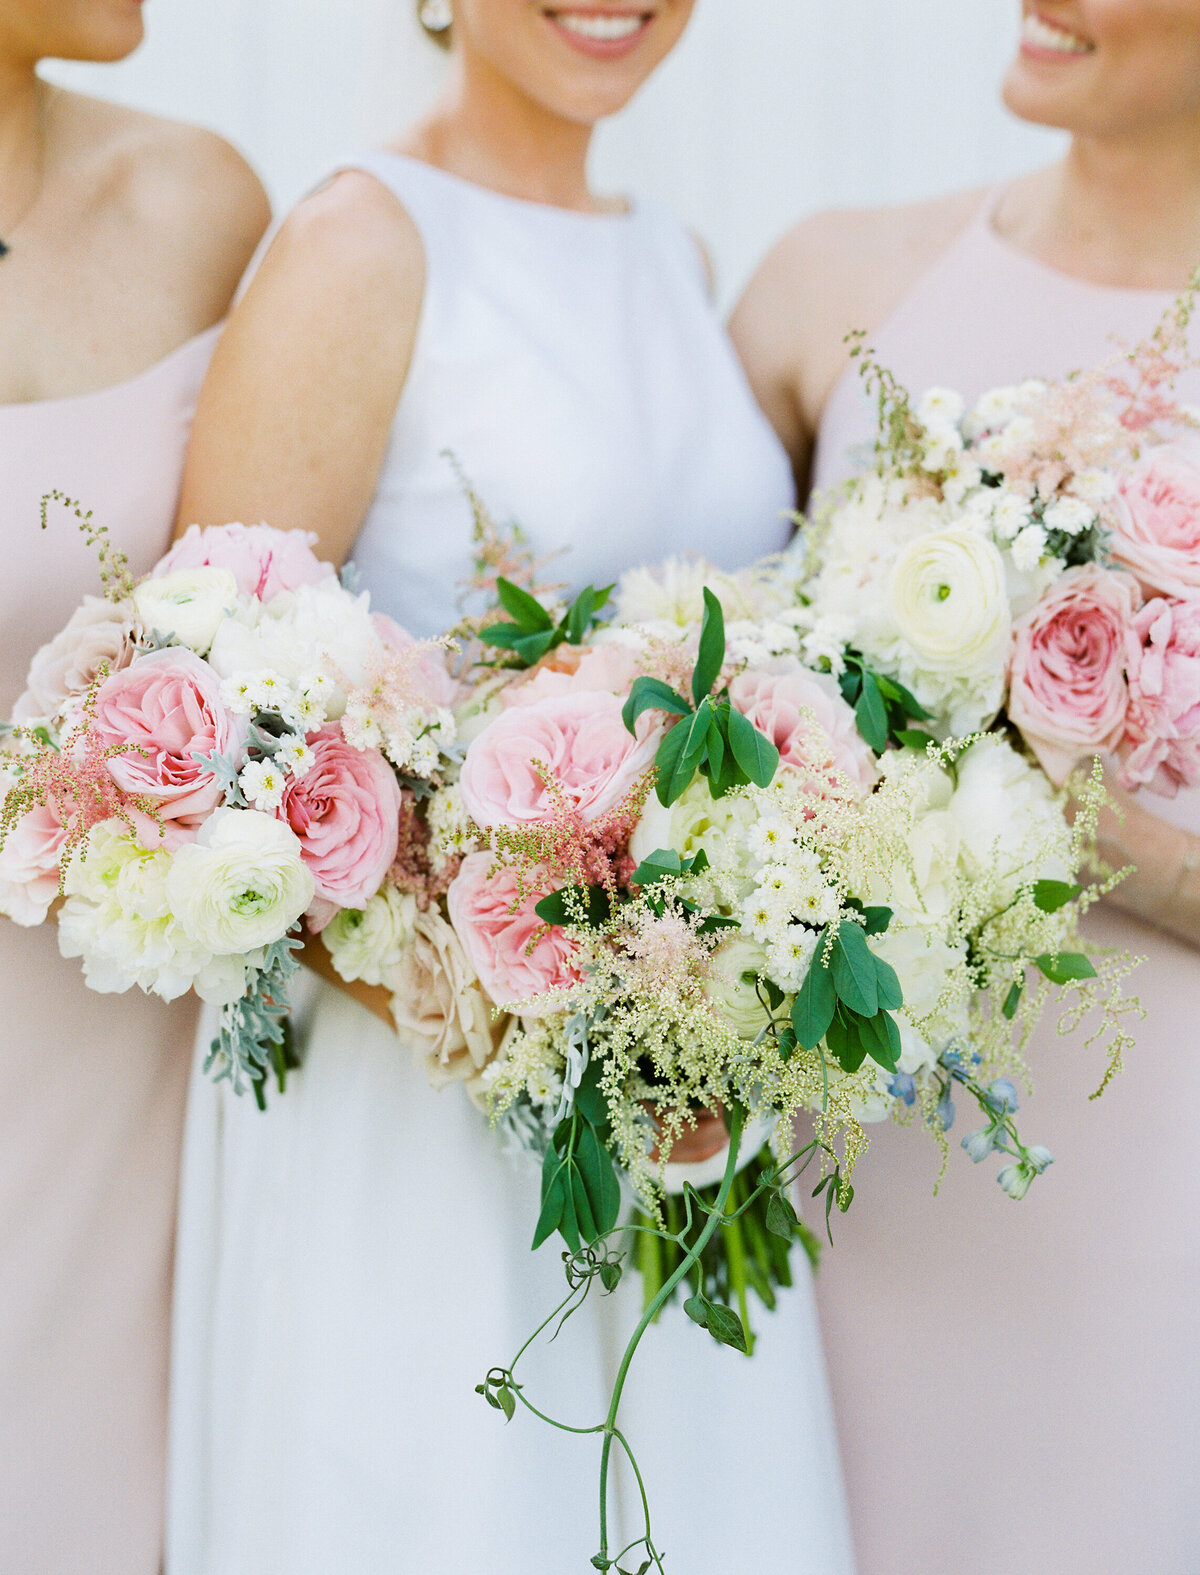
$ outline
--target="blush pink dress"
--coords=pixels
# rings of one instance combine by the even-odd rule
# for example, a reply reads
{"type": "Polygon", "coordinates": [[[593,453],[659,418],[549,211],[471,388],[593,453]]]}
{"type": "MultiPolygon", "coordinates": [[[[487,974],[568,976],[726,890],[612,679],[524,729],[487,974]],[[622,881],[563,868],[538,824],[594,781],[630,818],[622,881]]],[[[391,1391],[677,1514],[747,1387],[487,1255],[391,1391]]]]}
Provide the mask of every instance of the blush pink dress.
{"type": "MultiPolygon", "coordinates": [[[[170,1271],[180,1138],[195,1014],[188,1000],[169,1006],[141,995],[101,996],[86,990],[79,963],[60,958],[53,924],[27,930],[3,919],[0,935],[0,1575],[156,1575],[161,1567],[170,1271]]],[[[213,330],[192,340],[137,377],[90,395],[0,407],[0,516],[5,570],[0,582],[0,715],[10,715],[34,650],[58,632],[85,594],[99,592],[96,561],[69,513],[52,506],[49,530],[39,529],[39,499],[54,487],[90,507],[138,573],[149,567],[169,541],[193,406],[217,333],[213,330]]]]}
{"type": "MultiPolygon", "coordinates": [[[[1196,1155],[1200,1086],[1200,952],[1111,910],[1094,917],[1090,939],[1147,957],[1133,984],[1147,1012],[1125,1070],[1099,1102],[1088,1103],[1103,1071],[1100,1055],[1046,1021],[1029,1053],[1036,1093],[1019,1113],[1024,1137],[1051,1147],[1057,1162],[1019,1205],[999,1191],[993,1161],[974,1168],[958,1143],[975,1122],[960,1098],[947,1180],[933,1197],[939,1155],[919,1132],[879,1127],[856,1177],[857,1196],[821,1269],[818,1293],[862,1575],[1006,1575],[1033,1569],[1052,1575],[1193,1575],[1200,1567],[1200,1173],[1196,1155]]],[[[1104,358],[1113,332],[1131,344],[1150,330],[1171,298],[1164,294],[1096,287],[1060,274],[1009,246],[992,229],[993,197],[872,338],[880,357],[915,394],[937,383],[972,395],[1034,375],[1060,375],[1104,358]]],[[[819,436],[817,485],[842,480],[871,431],[870,414],[851,370],[830,397],[819,436]]],[[[1200,790],[1169,801],[1147,794],[1142,802],[1155,814],[1200,834],[1200,790]]]]}

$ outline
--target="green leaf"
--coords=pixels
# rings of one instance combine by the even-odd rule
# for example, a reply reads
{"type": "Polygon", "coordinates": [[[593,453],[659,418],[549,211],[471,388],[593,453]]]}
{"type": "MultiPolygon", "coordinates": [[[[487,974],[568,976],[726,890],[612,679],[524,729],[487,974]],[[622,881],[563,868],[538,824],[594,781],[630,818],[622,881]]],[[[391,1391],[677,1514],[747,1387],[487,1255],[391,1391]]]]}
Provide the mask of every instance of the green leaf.
{"type": "Polygon", "coordinates": [[[868,946],[864,932],[857,924],[845,919],[838,926],[832,951],[831,970],[834,985],[840,1000],[854,1012],[865,1018],[872,1018],[879,1009],[878,978],[875,966],[875,959],[868,946]]]}
{"type": "Polygon", "coordinates": [[[843,698],[853,707],[861,691],[862,685],[862,670],[847,666],[838,679],[843,698]]]}
{"type": "Polygon", "coordinates": [[[895,1010],[903,1006],[904,1002],[902,986],[893,967],[881,958],[875,955],[874,960],[878,996],[880,1007],[889,1010],[895,1010]]]}
{"type": "Polygon", "coordinates": [[[697,706],[709,695],[724,663],[726,645],[723,610],[719,599],[705,586],[703,593],[705,609],[702,625],[697,659],[692,678],[692,692],[694,701],[697,706]]]}
{"type": "Polygon", "coordinates": [[[858,1026],[861,1019],[852,1013],[847,1015],[839,1008],[826,1034],[826,1041],[832,1054],[842,1069],[849,1073],[856,1072],[866,1058],[867,1050],[862,1041],[858,1026]]]}
{"type": "Polygon", "coordinates": [[[1023,978],[1014,982],[1009,989],[1002,1007],[1002,1012],[1005,1018],[1011,1021],[1015,1017],[1025,986],[1023,978]]]}
{"type": "Polygon", "coordinates": [[[696,1294],[684,1302],[684,1311],[691,1320],[703,1328],[708,1328],[708,1308],[709,1304],[704,1296],[700,1294],[696,1294]]]}
{"type": "Polygon", "coordinates": [[[562,927],[568,927],[582,923],[594,928],[601,928],[612,916],[611,898],[601,885],[586,887],[565,887],[542,898],[535,906],[535,914],[547,923],[562,927]]]}
{"type": "Polygon", "coordinates": [[[581,644],[593,621],[596,593],[591,585],[584,588],[572,603],[561,625],[562,630],[568,643],[576,645],[581,644]]]}
{"type": "Polygon", "coordinates": [[[662,710],[672,714],[689,715],[693,709],[688,702],[666,683],[651,677],[641,676],[635,680],[622,711],[623,722],[629,732],[633,734],[638,717],[646,710],[662,710]]]}
{"type": "Polygon", "coordinates": [[[1034,884],[1033,895],[1036,907],[1044,913],[1051,914],[1060,910],[1082,893],[1083,887],[1055,880],[1041,879],[1034,884]]]}
{"type": "Polygon", "coordinates": [[[554,627],[552,618],[531,594],[507,579],[500,577],[497,582],[498,599],[505,610],[526,632],[552,631],[554,627]]]}
{"type": "Polygon", "coordinates": [[[930,720],[931,715],[915,698],[909,690],[895,679],[881,674],[874,674],[876,682],[884,698],[900,706],[908,716],[918,720],[930,720]]]}
{"type": "Polygon", "coordinates": [[[553,1163],[553,1170],[547,1187],[545,1172],[543,1172],[543,1200],[531,1247],[534,1251],[558,1229],[563,1211],[566,1185],[565,1168],[552,1147],[547,1152],[547,1161],[553,1163]]]}
{"type": "Polygon", "coordinates": [[[621,1262],[613,1259],[606,1259],[599,1264],[598,1273],[605,1291],[611,1293],[616,1289],[622,1277],[623,1269],[621,1262]]]}
{"type": "Polygon", "coordinates": [[[860,734],[876,754],[883,754],[887,746],[888,730],[887,712],[875,675],[869,671],[864,671],[861,692],[855,706],[855,714],[860,734]]]}
{"type": "Polygon", "coordinates": [[[715,711],[711,714],[706,742],[707,752],[707,765],[711,778],[718,782],[721,778],[727,751],[727,744],[722,721],[715,711]]]}
{"type": "Polygon", "coordinates": [[[1033,960],[1041,971],[1052,983],[1061,984],[1096,977],[1096,970],[1084,954],[1066,952],[1055,955],[1050,953],[1042,954],[1033,960]]]}
{"type": "Polygon", "coordinates": [[[502,1384],[496,1391],[498,1401],[507,1421],[511,1421],[514,1415],[516,1407],[515,1397],[507,1384],[502,1384]]]}
{"type": "Polygon", "coordinates": [[[609,1118],[607,1102],[601,1088],[602,1064],[594,1055],[589,1061],[575,1094],[575,1109],[582,1117],[599,1131],[607,1126],[609,1118]]]}
{"type": "Polygon", "coordinates": [[[581,1246],[579,1225],[573,1199],[573,1189],[566,1175],[567,1168],[564,1164],[563,1208],[558,1227],[559,1233],[572,1253],[577,1253],[581,1246]]]}
{"type": "MultiPolygon", "coordinates": [[[[584,1244],[591,1245],[597,1239],[599,1232],[591,1206],[591,1201],[581,1168],[576,1161],[569,1166],[571,1195],[581,1240],[584,1244]]],[[[584,1131],[588,1129],[584,1123],[584,1131]]]]}
{"type": "Polygon", "coordinates": [[[794,1206],[781,1192],[773,1192],[770,1198],[765,1219],[766,1228],[777,1236],[790,1242],[796,1234],[799,1221],[794,1206]]]}
{"type": "Polygon", "coordinates": [[[858,1026],[861,1043],[865,1046],[867,1053],[888,1072],[896,1072],[902,1051],[899,1029],[894,1020],[887,1011],[881,1011],[873,1017],[861,1020],[858,1026]]]}
{"type": "Polygon", "coordinates": [[[891,908],[884,906],[866,906],[862,910],[865,921],[864,932],[868,937],[886,933],[894,916],[891,908]]]}
{"type": "Polygon", "coordinates": [[[728,739],[732,753],[740,769],[751,783],[764,788],[772,782],[779,763],[779,752],[775,745],[760,732],[742,713],[731,707],[728,716],[728,739]]]}
{"type": "Polygon", "coordinates": [[[587,1192],[591,1215],[596,1227],[595,1236],[603,1235],[614,1228],[619,1218],[621,1195],[611,1155],[601,1143],[595,1128],[590,1122],[584,1122],[581,1128],[577,1150],[578,1163],[587,1192]]]}
{"type": "Polygon", "coordinates": [[[706,1327],[715,1340],[740,1351],[744,1354],[749,1354],[746,1333],[740,1317],[733,1309],[710,1302],[708,1306],[706,1327]]]}
{"type": "Polygon", "coordinates": [[[837,993],[831,971],[823,959],[824,931],[822,931],[813,959],[792,1007],[791,1021],[798,1043],[807,1051],[814,1050],[827,1033],[834,1018],[837,1005],[837,993]]]}
{"type": "Polygon", "coordinates": [[[797,1047],[797,1037],[793,1028],[788,1024],[779,1030],[777,1037],[777,1047],[781,1060],[786,1064],[791,1058],[797,1047]]]}
{"type": "Polygon", "coordinates": [[[934,741],[931,735],[921,730],[907,729],[894,731],[893,736],[903,747],[923,751],[927,748],[928,744],[934,741]]]}
{"type": "Polygon", "coordinates": [[[676,724],[667,734],[660,745],[656,757],[658,777],[656,791],[660,802],[667,808],[680,797],[690,784],[704,754],[708,722],[707,710],[703,707],[676,724]]]}
{"type": "Polygon", "coordinates": [[[558,637],[555,631],[528,632],[513,624],[498,624],[482,629],[479,636],[484,643],[512,651],[527,665],[532,665],[556,643],[558,637]]]}

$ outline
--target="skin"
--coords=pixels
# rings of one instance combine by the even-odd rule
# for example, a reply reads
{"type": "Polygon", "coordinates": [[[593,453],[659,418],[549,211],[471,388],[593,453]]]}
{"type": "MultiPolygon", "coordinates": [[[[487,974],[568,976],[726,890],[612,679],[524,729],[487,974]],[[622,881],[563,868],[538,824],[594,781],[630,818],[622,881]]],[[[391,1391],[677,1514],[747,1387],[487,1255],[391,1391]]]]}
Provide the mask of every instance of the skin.
{"type": "MultiPolygon", "coordinates": [[[[1007,242],[1071,277],[1110,287],[1181,290],[1200,255],[1200,0],[1024,0],[1023,13],[1071,33],[1087,46],[1079,53],[1045,60],[1020,50],[1003,79],[1006,106],[1022,118],[1072,133],[1065,158],[1008,186],[994,216],[995,229],[1007,242]]],[[[791,455],[802,497],[807,493],[814,441],[827,400],[849,362],[843,336],[852,328],[872,332],[884,322],[978,211],[984,192],[972,191],[901,208],[819,214],[799,224],[770,252],[735,311],[730,329],[760,403],[791,455]]],[[[1108,815],[1102,828],[1102,854],[1111,865],[1138,869],[1107,901],[1195,946],[1200,946],[1200,839],[1169,827],[1110,783],[1122,816],[1108,815]]]]}
{"type": "MultiPolygon", "coordinates": [[[[348,554],[373,498],[396,410],[408,373],[424,290],[424,255],[416,225],[391,193],[364,172],[345,172],[301,203],[287,219],[223,335],[199,401],[181,500],[178,527],[248,518],[317,532],[322,556],[339,563],[348,554]]],[[[622,109],[680,39],[695,0],[569,0],[578,12],[645,16],[649,20],[634,49],[620,59],[591,59],[562,38],[550,7],[537,0],[456,0],[448,88],[430,115],[389,147],[510,197],[592,214],[616,211],[621,206],[593,193],[585,164],[596,122],[622,109]]],[[[390,1023],[389,1000],[384,989],[342,983],[320,943],[307,947],[305,962],[390,1023]]]]}
{"type": "Polygon", "coordinates": [[[221,318],[270,214],[263,189],[240,155],[214,135],[50,86],[36,74],[44,57],[112,62],[130,53],[142,41],[142,12],[137,0],[0,0],[0,235],[13,249],[0,262],[0,404],[87,394],[136,375],[221,318]]]}

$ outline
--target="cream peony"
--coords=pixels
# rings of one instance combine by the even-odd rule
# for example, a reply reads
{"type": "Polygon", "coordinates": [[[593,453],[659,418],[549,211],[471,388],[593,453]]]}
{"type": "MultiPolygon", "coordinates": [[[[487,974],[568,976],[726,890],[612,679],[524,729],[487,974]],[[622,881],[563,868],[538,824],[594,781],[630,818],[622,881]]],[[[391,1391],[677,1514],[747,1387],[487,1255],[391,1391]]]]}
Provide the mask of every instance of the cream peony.
{"type": "Polygon", "coordinates": [[[417,914],[413,935],[385,981],[392,991],[392,1013],[399,1036],[410,1041],[433,1087],[471,1080],[494,1058],[509,1023],[508,1016],[494,1014],[456,933],[434,909],[417,914]]]}
{"type": "Polygon", "coordinates": [[[934,532],[909,543],[897,556],[890,585],[892,611],[899,632],[917,654],[920,664],[938,672],[967,673],[1002,662],[1010,628],[1003,559],[994,544],[968,527],[958,526],[934,532]]]}
{"type": "Polygon", "coordinates": [[[145,579],[134,589],[133,598],[137,613],[144,627],[164,635],[170,634],[179,643],[202,655],[208,651],[221,624],[238,607],[239,595],[237,579],[228,569],[215,567],[181,568],[159,578],[145,579]]]}
{"type": "Polygon", "coordinates": [[[271,815],[251,810],[220,808],[202,826],[195,842],[177,849],[166,882],[172,911],[190,940],[216,954],[239,955],[265,947],[284,937],[312,902],[316,883],[303,861],[301,843],[289,827],[271,815]]]}

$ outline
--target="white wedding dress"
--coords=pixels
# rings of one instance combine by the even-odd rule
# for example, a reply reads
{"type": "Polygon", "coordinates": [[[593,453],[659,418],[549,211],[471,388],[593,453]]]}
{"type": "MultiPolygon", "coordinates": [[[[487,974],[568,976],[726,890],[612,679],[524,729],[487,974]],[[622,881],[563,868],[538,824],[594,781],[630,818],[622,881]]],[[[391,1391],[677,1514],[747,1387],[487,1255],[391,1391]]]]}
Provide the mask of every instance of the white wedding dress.
{"type": "MultiPolygon", "coordinates": [[[[530,1254],[539,1180],[527,1161],[509,1157],[459,1088],[434,1093],[404,1046],[342,993],[313,985],[302,1067],[266,1113],[195,1076],[187,1132],[178,1260],[168,1575],[582,1575],[596,1549],[598,1442],[553,1431],[522,1411],[509,1426],[473,1392],[491,1366],[505,1363],[565,1292],[557,1247],[530,1254]]],[[[470,512],[445,451],[452,452],[498,519],[521,521],[538,555],[565,549],[552,578],[601,585],[632,564],[692,550],[731,568],[784,544],[792,489],[784,456],[757,410],[708,302],[700,259],[688,234],[662,210],[640,204],[625,216],[589,216],[507,198],[411,160],[382,152],[353,161],[391,189],[416,221],[426,250],[426,299],[413,362],[376,495],[353,554],[373,603],[422,636],[454,621],[458,586],[470,572],[470,512]]],[[[671,1311],[643,1346],[622,1416],[646,1471],[658,1535],[673,1575],[752,1575],[780,1559],[790,1575],[847,1575],[852,1565],[810,1280],[805,1270],[775,1317],[761,1313],[759,1352],[750,1363],[671,1311]]],[[[524,1373],[533,1402],[576,1426],[601,1422],[614,1367],[639,1307],[633,1285],[572,1322],[555,1345],[535,1352],[524,1373]]],[[[629,1499],[618,1509],[625,1539],[634,1537],[629,1499]]]]}

